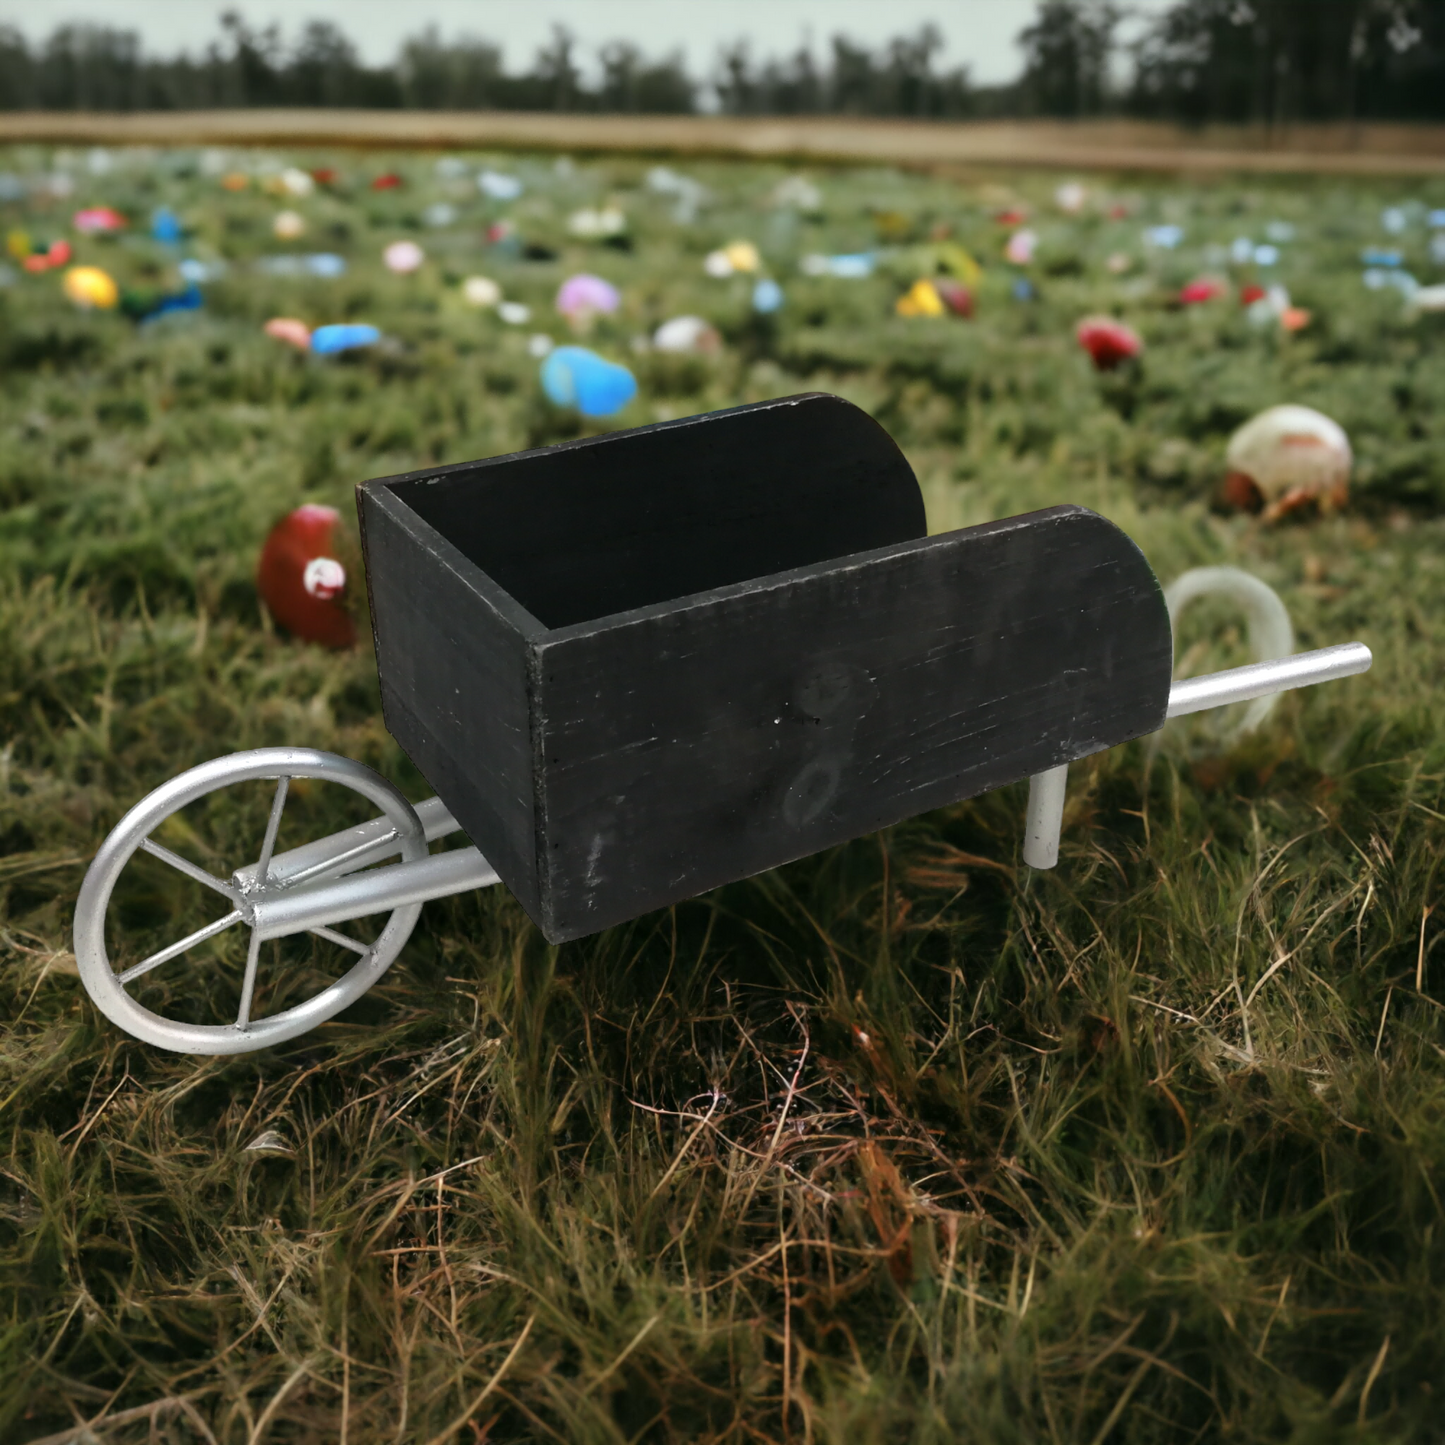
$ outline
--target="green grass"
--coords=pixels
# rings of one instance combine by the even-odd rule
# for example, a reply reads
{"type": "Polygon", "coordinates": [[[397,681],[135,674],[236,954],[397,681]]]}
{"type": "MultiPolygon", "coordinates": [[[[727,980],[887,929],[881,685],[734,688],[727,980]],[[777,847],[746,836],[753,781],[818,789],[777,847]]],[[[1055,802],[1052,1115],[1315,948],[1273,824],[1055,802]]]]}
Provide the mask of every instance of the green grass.
{"type": "MultiPolygon", "coordinates": [[[[49,238],[78,204],[175,205],[197,232],[187,252],[231,261],[200,314],[146,325],[68,310],[54,277],[21,277],[0,292],[0,1012],[0,1438],[28,1442],[108,1416],[107,1441],[946,1441],[1439,1440],[1445,1393],[1445,960],[1435,949],[1445,824],[1445,326],[1360,285],[1358,249],[1381,242],[1379,209],[1412,194],[1394,183],[1095,184],[1135,207],[1127,221],[1057,217],[1050,178],[958,182],[867,170],[826,173],[820,219],[768,208],[777,169],[699,167],[712,199],[692,223],[641,188],[643,162],[506,159],[530,184],[510,214],[556,261],[509,260],[481,246],[481,227],[507,210],[413,155],[390,158],[410,184],[381,194],[363,184],[384,163],[336,155],[342,187],[302,203],[314,246],[352,257],[342,281],[268,279],[252,269],[281,201],[223,192],[192,155],[131,156],[63,201],[4,202],[0,219],[49,238]],[[526,334],[562,335],[549,301],[564,274],[606,274],[627,298],[591,343],[638,368],[642,392],[618,426],[816,388],[844,394],[881,419],[915,463],[936,530],[1074,500],[1118,520],[1166,581],[1195,563],[1244,565],[1286,597],[1303,648],[1360,637],[1376,650],[1371,674],[1286,699],[1261,733],[1230,748],[1207,720],[1171,725],[1153,762],[1134,744],[1074,767],[1060,869],[1031,877],[1019,863],[1023,789],[975,799],[585,941],[552,949],[502,889],[430,904],[399,963],[367,998],[310,1037],[242,1059],[183,1059],[128,1040],[87,1002],[69,952],[71,911],[88,856],[127,807],[181,768],[239,747],[306,743],[366,760],[419,798],[427,789],[381,725],[372,655],[298,646],[265,622],[250,579],[265,529],[302,499],[342,506],[360,478],[546,443],[580,431],[541,400],[526,334]],[[1360,462],[1347,514],[1270,529],[1210,508],[1228,431],[1260,406],[1313,403],[1347,426],[1360,462]],[[1178,311],[1168,298],[1221,245],[1274,219],[1299,227],[1278,270],[1315,321],[1294,338],[1250,326],[1232,302],[1178,311]],[[976,322],[901,320],[890,313],[941,223],[987,263],[976,322]],[[376,321],[388,343],[338,363],[295,356],[259,332],[273,314],[376,321]],[[775,325],[749,316],[749,282],[705,278],[701,255],[737,235],[756,239],[790,299],[775,325]],[[1120,312],[1149,343],[1138,372],[1100,380],[1070,339],[1081,314],[1120,312]],[[1037,209],[1037,302],[1013,302],[991,212],[1012,195],[1037,209]],[[712,317],[728,342],[715,360],[636,355],[630,340],[682,310],[712,317]],[[803,279],[798,255],[876,245],[879,210],[902,240],[867,282],[803,279]],[[566,212],[616,194],[634,221],[630,253],[567,240],[566,212]],[[534,308],[534,326],[514,330],[460,302],[457,281],[481,270],[534,308]],[[413,279],[384,273],[380,246],[416,231],[431,259],[413,279]],[[1144,254],[1140,227],[1170,218],[1189,229],[1179,252],[1144,254]],[[426,231],[421,210],[456,191],[457,224],[426,231]],[[1137,258],[1122,278],[1102,264],[1117,249],[1137,258]],[[288,1152],[244,1148],[274,1130],[288,1152]]],[[[131,961],[211,916],[202,897],[136,867],[112,952],[131,961]]],[[[235,1012],[240,958],[227,935],[150,982],[155,1006],[222,1022],[235,1012]]],[[[256,844],[267,801],[264,785],[198,820],[232,867],[256,844]]],[[[134,236],[77,247],[127,284],[167,282],[162,248],[134,236]]],[[[1200,669],[1244,660],[1235,618],[1203,608],[1184,628],[1200,669]]],[[[316,788],[291,820],[320,831],[345,821],[344,804],[316,788]]],[[[1421,281],[1435,280],[1418,216],[1402,242],[1421,281]]],[[[297,951],[278,996],[326,961],[297,951]]],[[[7,167],[34,175],[55,158],[16,151],[7,167]]]]}

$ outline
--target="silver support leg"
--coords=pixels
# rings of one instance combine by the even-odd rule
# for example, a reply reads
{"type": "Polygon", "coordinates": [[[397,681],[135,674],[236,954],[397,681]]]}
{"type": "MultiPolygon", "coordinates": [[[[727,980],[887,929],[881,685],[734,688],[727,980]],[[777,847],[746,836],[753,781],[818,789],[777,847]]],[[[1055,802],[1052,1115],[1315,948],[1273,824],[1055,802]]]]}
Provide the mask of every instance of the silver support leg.
{"type": "Polygon", "coordinates": [[[1068,765],[1064,764],[1031,778],[1023,850],[1024,863],[1038,869],[1052,869],[1057,863],[1068,770],[1068,765]]]}
{"type": "MultiPolygon", "coordinates": [[[[1367,672],[1372,663],[1372,653],[1363,643],[1353,642],[1219,672],[1174,683],[1170,690],[1166,715],[1167,719],[1367,672]]],[[[1031,777],[1023,853],[1025,863],[1038,870],[1056,867],[1066,787],[1067,764],[1031,777]]]]}

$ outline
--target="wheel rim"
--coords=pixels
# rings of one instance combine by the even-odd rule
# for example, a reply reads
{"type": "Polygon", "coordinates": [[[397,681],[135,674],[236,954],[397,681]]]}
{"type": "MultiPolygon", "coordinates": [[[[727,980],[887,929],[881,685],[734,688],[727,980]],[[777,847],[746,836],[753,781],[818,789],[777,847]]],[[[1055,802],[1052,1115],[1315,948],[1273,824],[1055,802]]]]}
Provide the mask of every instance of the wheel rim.
{"type": "Polygon", "coordinates": [[[403,861],[415,861],[428,853],[424,829],[411,805],[393,785],[364,765],[334,754],[303,748],[266,748],[230,755],[194,767],[158,788],[129,811],[107,837],[89,867],[77,901],[74,934],[78,970],[89,996],[112,1022],[147,1043],[178,1052],[217,1055],[251,1051],[292,1038],[329,1019],[365,993],[381,977],[404,946],[422,908],[416,903],[394,910],[374,942],[367,946],[329,929],[312,931],[362,954],[350,970],[312,998],[272,1016],[254,1020],[249,1014],[259,967],[259,941],[252,932],[238,1020],[227,1025],[203,1025],[168,1019],[144,1007],[127,992],[125,985],[229,928],[246,922],[249,905],[266,890],[265,875],[271,859],[290,781],[301,778],[335,782],[364,796],[384,814],[397,833],[403,861]],[[114,888],[128,862],[142,850],[231,901],[230,912],[119,974],[112,967],[105,944],[105,918],[114,888]],[[278,780],[258,867],[262,882],[248,889],[218,878],[152,841],[151,834],[180,809],[223,787],[258,779],[278,780]]]}

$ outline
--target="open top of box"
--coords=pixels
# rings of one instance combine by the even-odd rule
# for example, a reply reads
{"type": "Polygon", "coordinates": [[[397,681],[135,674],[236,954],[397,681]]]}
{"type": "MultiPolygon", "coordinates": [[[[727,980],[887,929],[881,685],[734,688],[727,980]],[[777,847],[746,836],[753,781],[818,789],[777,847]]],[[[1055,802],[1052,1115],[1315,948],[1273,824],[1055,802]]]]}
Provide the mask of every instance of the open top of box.
{"type": "Polygon", "coordinates": [[[809,394],[397,479],[386,484],[389,490],[548,629],[557,629],[925,536],[923,500],[910,466],[886,432],[864,413],[836,396],[809,394]]]}

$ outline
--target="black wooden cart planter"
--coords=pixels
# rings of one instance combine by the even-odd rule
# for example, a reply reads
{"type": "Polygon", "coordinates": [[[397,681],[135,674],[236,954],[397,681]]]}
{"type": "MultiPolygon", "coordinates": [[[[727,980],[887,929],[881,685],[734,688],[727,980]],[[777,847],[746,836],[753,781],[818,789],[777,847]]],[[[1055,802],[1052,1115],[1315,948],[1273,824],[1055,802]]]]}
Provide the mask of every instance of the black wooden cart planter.
{"type": "Polygon", "coordinates": [[[1136,545],[1110,522],[1067,505],[928,538],[919,486],[895,444],[864,412],[833,396],[813,394],[361,485],[359,505],[385,723],[440,795],[414,810],[377,775],[332,755],[277,748],[218,760],[173,781],[123,819],[92,865],[77,914],[77,956],[90,993],[115,1022],[163,1046],[213,1053],[251,1049],[312,1027],[370,986],[400,950],[423,900],[502,879],[552,942],[572,939],[922,812],[1024,778],[1034,778],[1024,860],[1053,865],[1066,764],[1159,728],[1166,717],[1364,670],[1370,653],[1357,643],[1171,686],[1172,637],[1160,585],[1136,545]],[[104,911],[116,877],[138,847],[177,860],[149,839],[157,824],[191,799],[243,776],[281,779],[260,861],[210,885],[231,898],[233,915],[116,975],[104,950],[104,911]],[[240,1019],[224,1026],[182,1025],[144,1010],[125,990],[129,980],[238,920],[253,928],[240,1019]],[[260,940],[309,929],[364,954],[346,977],[307,1004],[261,1021],[248,1017],[260,940]],[[387,817],[281,855],[273,852],[288,776],[325,775],[370,795],[387,817]],[[352,944],[330,924],[395,908],[375,945],[352,944]],[[427,841],[460,827],[477,847],[428,857],[427,841]]]}

